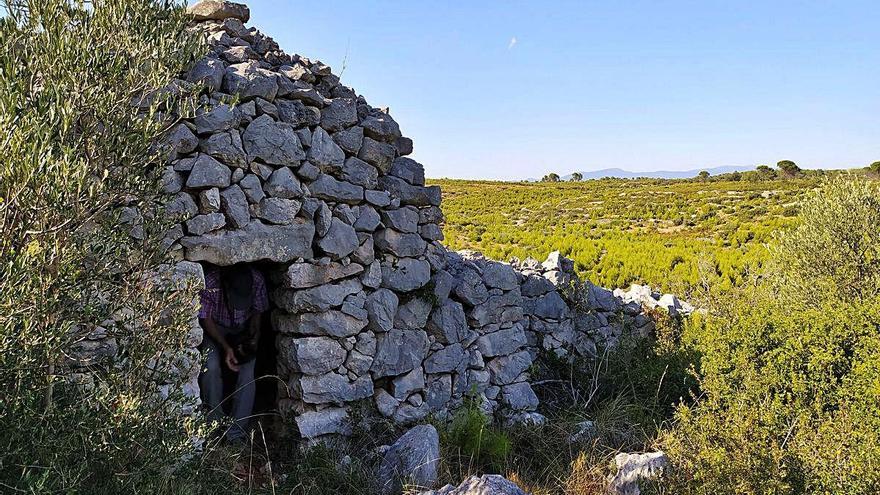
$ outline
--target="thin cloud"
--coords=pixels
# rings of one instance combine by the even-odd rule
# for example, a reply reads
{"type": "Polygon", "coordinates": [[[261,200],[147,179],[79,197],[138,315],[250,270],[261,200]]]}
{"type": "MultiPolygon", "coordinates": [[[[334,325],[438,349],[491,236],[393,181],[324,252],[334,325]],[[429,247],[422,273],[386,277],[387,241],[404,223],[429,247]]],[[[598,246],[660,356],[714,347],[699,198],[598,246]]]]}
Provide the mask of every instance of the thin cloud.
{"type": "Polygon", "coordinates": [[[512,49],[517,43],[518,41],[516,37],[515,36],[511,38],[508,45],[508,50],[512,49]]]}

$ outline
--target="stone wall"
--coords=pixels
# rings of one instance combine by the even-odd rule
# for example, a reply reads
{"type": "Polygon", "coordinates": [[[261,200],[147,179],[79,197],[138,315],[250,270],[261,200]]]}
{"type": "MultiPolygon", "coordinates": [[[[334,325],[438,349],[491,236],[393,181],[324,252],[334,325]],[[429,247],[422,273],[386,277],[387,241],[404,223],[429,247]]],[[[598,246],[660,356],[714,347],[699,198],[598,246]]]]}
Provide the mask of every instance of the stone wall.
{"type": "Polygon", "coordinates": [[[206,34],[212,50],[178,84],[203,84],[206,109],[174,129],[165,143],[172,157],[164,175],[164,190],[171,196],[167,212],[180,222],[168,233],[167,244],[180,260],[225,265],[246,262],[274,262],[270,277],[280,287],[270,295],[275,307],[270,319],[278,333],[278,374],[285,380],[278,406],[306,438],[346,432],[350,405],[368,400],[378,413],[406,425],[432,414],[443,417],[474,393],[486,411],[508,420],[540,420],[528,370],[539,352],[548,351],[563,356],[594,356],[598,347],[612,345],[628,328],[649,333],[653,324],[642,312],[645,297],[658,304],[659,294],[615,293],[577,280],[572,262],[554,253],[543,263],[531,260],[509,264],[488,260],[475,253],[453,253],[442,247],[440,188],[426,185],[423,166],[408,157],[413,147],[388,111],[371,107],[322,63],[283,52],[272,39],[243,24],[250,17],[246,6],[207,0],[192,8],[198,22],[192,27],[206,34]]]}

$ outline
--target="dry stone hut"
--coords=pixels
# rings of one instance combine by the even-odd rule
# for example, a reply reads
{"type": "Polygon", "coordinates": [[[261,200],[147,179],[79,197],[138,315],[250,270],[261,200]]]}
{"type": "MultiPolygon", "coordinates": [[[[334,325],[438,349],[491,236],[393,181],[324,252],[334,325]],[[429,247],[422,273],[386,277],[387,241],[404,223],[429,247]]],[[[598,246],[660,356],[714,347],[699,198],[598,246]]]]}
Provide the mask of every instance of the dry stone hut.
{"type": "Polygon", "coordinates": [[[196,29],[205,33],[211,50],[183,79],[204,85],[204,111],[175,128],[167,140],[174,153],[164,175],[164,191],[173,196],[166,211],[179,221],[166,238],[184,269],[199,272],[201,264],[258,263],[271,283],[273,350],[277,374],[284,379],[274,404],[304,438],[346,433],[351,405],[361,403],[403,425],[417,422],[430,414],[443,417],[472,395],[487,412],[507,421],[541,420],[529,370],[539,352],[593,356],[597,346],[612,344],[626,327],[649,332],[653,323],[643,313],[644,297],[656,303],[659,294],[618,294],[577,280],[572,262],[554,253],[545,262],[499,263],[473,253],[453,253],[443,247],[441,193],[437,186],[426,186],[424,166],[407,157],[414,147],[388,112],[371,106],[321,62],[283,52],[273,39],[244,24],[250,16],[246,5],[208,0],[191,7],[196,29]]]}

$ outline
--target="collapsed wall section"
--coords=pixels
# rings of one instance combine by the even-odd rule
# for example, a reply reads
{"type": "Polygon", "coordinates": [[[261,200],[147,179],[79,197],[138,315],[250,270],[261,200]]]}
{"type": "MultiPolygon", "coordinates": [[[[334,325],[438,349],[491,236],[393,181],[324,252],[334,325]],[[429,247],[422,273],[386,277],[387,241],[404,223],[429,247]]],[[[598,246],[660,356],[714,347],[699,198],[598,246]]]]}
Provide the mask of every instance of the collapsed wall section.
{"type": "Polygon", "coordinates": [[[576,279],[572,262],[554,253],[543,264],[533,260],[508,264],[488,260],[477,254],[448,252],[442,245],[440,189],[425,185],[424,167],[407,156],[413,148],[387,110],[372,108],[323,63],[283,52],[272,39],[244,25],[250,14],[244,5],[212,0],[194,5],[195,25],[207,37],[211,50],[178,84],[203,84],[203,111],[173,129],[165,143],[171,157],[163,177],[165,192],[172,196],[166,212],[179,223],[168,233],[167,246],[182,260],[222,265],[270,260],[278,269],[268,275],[280,287],[271,294],[273,327],[278,331],[278,373],[283,378],[278,409],[297,424],[301,436],[311,439],[347,431],[349,406],[367,400],[378,413],[406,425],[432,414],[442,418],[471,395],[489,412],[511,421],[537,420],[538,399],[530,385],[529,369],[540,351],[593,357],[597,346],[610,345],[628,328],[648,333],[651,323],[638,303],[576,279]]]}

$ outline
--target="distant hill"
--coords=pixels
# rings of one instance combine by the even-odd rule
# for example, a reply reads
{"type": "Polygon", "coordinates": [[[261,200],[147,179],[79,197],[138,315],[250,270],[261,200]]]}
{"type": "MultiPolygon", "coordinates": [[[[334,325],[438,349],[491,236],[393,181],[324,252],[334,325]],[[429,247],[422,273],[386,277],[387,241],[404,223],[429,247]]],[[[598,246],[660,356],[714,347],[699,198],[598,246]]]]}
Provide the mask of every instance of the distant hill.
{"type": "MultiPolygon", "coordinates": [[[[598,179],[609,177],[614,178],[653,178],[676,179],[689,178],[696,177],[701,171],[705,170],[711,175],[717,175],[739,171],[739,172],[754,170],[754,166],[746,165],[741,166],[721,166],[710,168],[706,168],[678,171],[647,171],[635,172],[617,168],[609,168],[592,171],[586,171],[580,172],[583,176],[583,180],[598,179]]],[[[562,176],[562,180],[567,181],[573,176],[570,174],[562,176]]],[[[538,181],[539,179],[530,178],[525,181],[538,181]]]]}
{"type": "MultiPolygon", "coordinates": [[[[619,178],[655,178],[676,179],[696,177],[701,171],[705,170],[711,175],[717,175],[739,171],[745,171],[754,170],[754,166],[749,165],[747,166],[726,166],[678,171],[646,171],[634,172],[617,168],[610,168],[593,171],[585,171],[581,172],[584,179],[596,179],[608,177],[619,178]]],[[[564,181],[570,179],[570,174],[563,177],[564,181]]]]}

